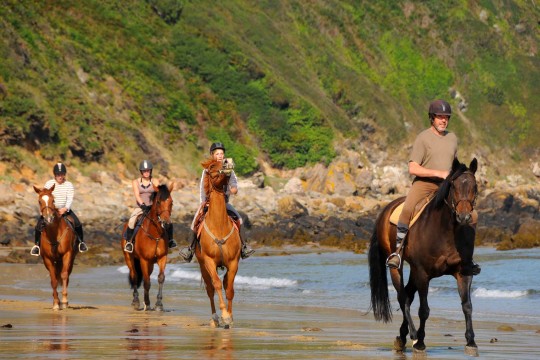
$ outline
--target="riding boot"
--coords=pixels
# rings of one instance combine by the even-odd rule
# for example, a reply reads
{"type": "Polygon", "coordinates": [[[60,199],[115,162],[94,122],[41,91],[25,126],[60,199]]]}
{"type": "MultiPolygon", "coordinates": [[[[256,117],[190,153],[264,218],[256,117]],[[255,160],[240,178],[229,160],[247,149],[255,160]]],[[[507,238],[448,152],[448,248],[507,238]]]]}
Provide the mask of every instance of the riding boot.
{"type": "Polygon", "coordinates": [[[171,249],[177,247],[177,244],[173,238],[173,225],[171,224],[170,223],[167,227],[168,236],[169,240],[168,245],[169,249],[171,249]]]}
{"type": "Polygon", "coordinates": [[[196,242],[196,234],[194,231],[190,231],[188,238],[189,246],[182,249],[181,248],[180,254],[184,260],[184,261],[189,263],[192,259],[194,254],[194,250],[196,242]]]}
{"type": "Polygon", "coordinates": [[[127,226],[126,235],[126,243],[124,247],[124,251],[130,253],[134,252],[133,251],[133,246],[132,239],[134,231],[135,230],[128,227],[127,226]]]}
{"type": "Polygon", "coordinates": [[[471,262],[468,264],[464,266],[462,266],[462,268],[460,272],[463,275],[468,276],[472,275],[473,276],[480,274],[481,270],[480,266],[477,264],[471,259],[471,262]]]}
{"type": "Polygon", "coordinates": [[[36,228],[35,233],[35,244],[32,248],[31,251],[31,255],[34,256],[39,256],[40,254],[40,248],[41,234],[41,230],[37,230],[36,228]]]}
{"type": "Polygon", "coordinates": [[[255,251],[255,250],[251,248],[247,242],[245,240],[245,232],[241,230],[244,230],[241,227],[239,233],[242,246],[241,249],[241,258],[244,259],[245,259],[252,255],[255,251]]]}
{"type": "Polygon", "coordinates": [[[402,243],[406,236],[408,232],[408,225],[398,222],[397,227],[396,246],[396,250],[387,258],[386,263],[387,267],[393,269],[397,269],[401,267],[401,255],[402,251],[401,247],[402,243]]]}
{"type": "Polygon", "coordinates": [[[88,248],[83,239],[83,233],[82,226],[74,227],[78,237],[79,244],[78,248],[81,253],[84,252],[88,251],[88,248]]]}

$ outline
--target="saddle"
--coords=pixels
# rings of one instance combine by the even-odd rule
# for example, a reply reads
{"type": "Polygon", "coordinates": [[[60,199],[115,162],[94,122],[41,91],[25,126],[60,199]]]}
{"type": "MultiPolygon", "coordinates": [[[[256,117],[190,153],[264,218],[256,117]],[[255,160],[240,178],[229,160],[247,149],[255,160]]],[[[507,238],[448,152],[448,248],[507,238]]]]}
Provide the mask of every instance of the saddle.
{"type": "MultiPolygon", "coordinates": [[[[409,224],[409,229],[416,222],[422,212],[429,203],[434,197],[435,193],[431,193],[425,198],[420,201],[415,207],[413,211],[412,218],[409,224]]],[[[403,209],[404,202],[399,205],[399,206],[395,208],[391,215],[389,220],[392,224],[397,225],[400,215],[403,209]]]]}
{"type": "MultiPolygon", "coordinates": [[[[409,224],[410,229],[420,216],[423,211],[426,207],[433,199],[436,193],[431,193],[424,199],[419,202],[415,207],[412,216],[412,218],[409,224]]],[[[404,205],[404,202],[398,206],[394,209],[389,219],[390,223],[397,226],[398,221],[404,205]]],[[[472,219],[471,224],[476,224],[478,219],[478,214],[476,210],[473,210],[472,215],[472,219]]]]}

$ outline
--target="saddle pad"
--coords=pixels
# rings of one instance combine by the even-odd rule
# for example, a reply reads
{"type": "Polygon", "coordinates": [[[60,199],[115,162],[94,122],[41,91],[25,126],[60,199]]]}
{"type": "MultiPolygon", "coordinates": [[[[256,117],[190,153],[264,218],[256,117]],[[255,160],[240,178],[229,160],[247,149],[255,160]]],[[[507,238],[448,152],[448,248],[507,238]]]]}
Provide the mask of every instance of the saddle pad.
{"type": "MultiPolygon", "coordinates": [[[[397,226],[398,221],[404,205],[404,203],[402,203],[397,207],[395,208],[390,217],[389,222],[397,226]]],[[[433,198],[433,197],[428,199],[425,203],[415,214],[409,225],[409,229],[415,223],[425,208],[433,198]]],[[[472,213],[472,219],[471,224],[476,224],[478,219],[478,214],[476,210],[474,209],[472,213]]]]}
{"type": "MultiPolygon", "coordinates": [[[[398,221],[404,205],[404,203],[402,203],[397,207],[395,208],[390,217],[390,222],[395,225],[397,226],[398,221]]],[[[430,198],[419,210],[419,211],[415,213],[412,219],[409,224],[409,228],[411,228],[418,218],[424,209],[429,203],[431,200],[430,198]]]]}

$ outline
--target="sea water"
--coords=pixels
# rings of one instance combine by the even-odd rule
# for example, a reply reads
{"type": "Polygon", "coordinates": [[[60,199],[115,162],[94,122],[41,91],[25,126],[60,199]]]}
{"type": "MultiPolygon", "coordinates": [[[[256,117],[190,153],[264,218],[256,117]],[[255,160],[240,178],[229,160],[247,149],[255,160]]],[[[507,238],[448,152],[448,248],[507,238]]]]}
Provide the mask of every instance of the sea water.
{"type": "MultiPolygon", "coordinates": [[[[355,254],[347,252],[334,252],[264,257],[253,256],[241,262],[235,282],[235,303],[242,303],[293,306],[303,306],[357,310],[361,312],[368,312],[370,307],[369,273],[367,254],[355,254]]],[[[476,248],[475,253],[475,260],[482,268],[481,273],[473,278],[472,288],[473,320],[492,320],[505,322],[536,325],[540,324],[540,248],[508,251],[497,251],[492,248],[476,248]]],[[[206,301],[206,293],[201,286],[200,270],[196,263],[190,264],[168,264],[166,270],[166,296],[179,296],[206,301]]],[[[450,275],[431,280],[428,298],[432,316],[462,320],[463,316],[455,279],[450,275]]],[[[113,268],[107,267],[94,270],[103,274],[85,275],[107,277],[113,282],[117,282],[119,277],[124,288],[128,270],[126,266],[114,267],[115,275],[110,273],[113,268]]],[[[393,309],[399,309],[395,291],[389,282],[390,297],[393,309]]],[[[411,310],[417,312],[418,295],[411,310]]],[[[156,267],[152,276],[154,285],[158,271],[156,267]]]]}

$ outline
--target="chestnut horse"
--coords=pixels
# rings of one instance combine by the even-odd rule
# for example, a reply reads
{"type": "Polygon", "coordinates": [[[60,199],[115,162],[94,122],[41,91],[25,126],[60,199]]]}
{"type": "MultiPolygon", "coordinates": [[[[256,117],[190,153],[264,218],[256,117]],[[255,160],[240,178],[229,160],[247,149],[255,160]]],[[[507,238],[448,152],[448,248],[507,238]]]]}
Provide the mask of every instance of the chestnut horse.
{"type": "MultiPolygon", "coordinates": [[[[163,286],[165,279],[165,269],[167,261],[168,249],[168,238],[167,227],[171,225],[171,214],[173,203],[171,195],[174,185],[170,185],[169,189],[166,185],[162,185],[153,188],[157,191],[152,194],[152,204],[149,210],[143,214],[144,218],[137,233],[134,237],[134,248],[132,253],[123,251],[126,263],[129,269],[129,275],[128,279],[133,292],[133,298],[132,305],[137,311],[140,307],[140,303],[138,293],[138,289],[143,281],[144,283],[144,310],[149,309],[150,305],[149,291],[151,286],[150,277],[154,268],[154,264],[158,263],[159,269],[158,281],[159,287],[155,309],[163,312],[162,295],[163,286]]],[[[121,247],[124,248],[126,240],[122,237],[121,247]]],[[[128,225],[126,221],[123,230],[124,234],[128,225]]]]}
{"type": "Polygon", "coordinates": [[[40,253],[45,266],[49,272],[53,291],[53,310],[58,310],[68,308],[68,293],[69,277],[72,271],[75,258],[78,251],[76,244],[76,240],[77,236],[72,226],[68,224],[65,218],[59,214],[54,204],[54,197],[52,193],[56,185],[53,185],[50,189],[33,187],[38,196],[38,201],[41,215],[44,219],[45,227],[42,233],[40,253]],[[62,302],[60,303],[57,289],[60,278],[62,283],[62,302]]]}
{"type": "MultiPolygon", "coordinates": [[[[403,285],[403,269],[390,269],[391,278],[403,316],[400,332],[394,343],[394,350],[400,352],[404,351],[408,332],[413,342],[413,351],[424,352],[425,325],[430,311],[427,299],[430,280],[445,275],[452,275],[456,280],[466,324],[465,336],[467,341],[465,352],[469,355],[477,355],[478,351],[474,338],[472,319],[471,287],[473,278],[468,264],[471,264],[474,250],[475,228],[473,212],[478,190],[475,177],[477,166],[477,160],[473,159],[468,168],[455,159],[453,163],[451,172],[439,188],[434,199],[426,207],[414,225],[410,229],[404,244],[403,260],[409,264],[410,272],[407,286],[403,285]],[[416,331],[410,312],[410,307],[417,291],[420,299],[419,311],[420,327],[416,331]]],[[[376,320],[386,322],[392,319],[391,308],[389,300],[385,260],[395,250],[396,226],[389,222],[390,214],[405,198],[395,200],[385,207],[377,219],[369,251],[370,282],[371,290],[371,305],[376,320]]]]}
{"type": "Polygon", "coordinates": [[[223,170],[222,161],[209,160],[201,164],[207,170],[204,182],[204,189],[207,196],[208,210],[203,221],[199,244],[196,248],[195,254],[197,258],[210,302],[212,314],[210,324],[213,328],[220,326],[220,320],[216,312],[214,296],[217,291],[221,315],[221,323],[226,329],[233,325],[233,316],[234,281],[238,270],[240,256],[241,244],[238,228],[234,224],[233,220],[228,216],[226,207],[225,192],[230,176],[230,170],[223,170]],[[218,267],[227,269],[222,282],[218,274],[218,267]],[[223,298],[222,287],[224,287],[227,300],[227,307],[223,298]]]}

